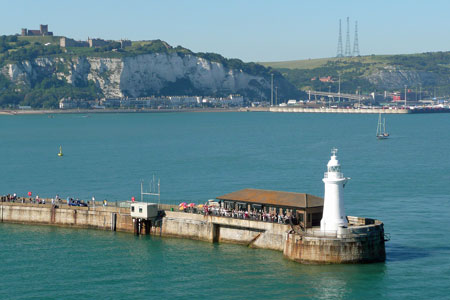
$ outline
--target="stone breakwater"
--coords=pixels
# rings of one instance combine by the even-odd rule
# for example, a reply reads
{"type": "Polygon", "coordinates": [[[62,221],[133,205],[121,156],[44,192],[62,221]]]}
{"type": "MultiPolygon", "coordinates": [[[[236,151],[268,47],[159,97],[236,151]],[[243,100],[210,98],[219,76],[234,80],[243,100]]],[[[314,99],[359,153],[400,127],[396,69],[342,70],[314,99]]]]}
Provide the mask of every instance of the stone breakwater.
{"type": "Polygon", "coordinates": [[[387,114],[408,114],[413,112],[409,109],[389,109],[375,108],[365,109],[343,108],[314,108],[292,107],[270,107],[269,112],[306,113],[333,113],[356,114],[380,114],[378,113],[387,114]]]}
{"type": "Polygon", "coordinates": [[[349,227],[336,232],[328,233],[323,233],[319,231],[309,230],[302,234],[288,233],[286,237],[284,248],[284,255],[292,260],[303,263],[361,263],[380,262],[385,261],[386,257],[385,248],[385,236],[383,223],[378,220],[354,217],[348,217],[349,223],[349,227]]]}
{"type": "MultiPolygon", "coordinates": [[[[63,204],[58,207],[52,206],[51,204],[11,203],[5,202],[0,204],[0,222],[18,223],[25,224],[34,224],[51,225],[84,228],[88,228],[106,230],[133,232],[132,220],[128,208],[102,206],[92,207],[76,207],[63,204]]],[[[48,203],[52,201],[45,201],[48,203]]]]}
{"type": "MultiPolygon", "coordinates": [[[[165,212],[165,216],[151,227],[150,234],[171,237],[185,238],[213,242],[219,242],[242,244],[250,247],[282,251],[286,258],[303,263],[360,263],[385,261],[384,235],[383,222],[371,219],[349,217],[349,228],[343,229],[339,232],[325,234],[313,229],[298,232],[292,225],[216,216],[206,216],[199,214],[171,211],[172,205],[161,205],[165,212]]],[[[29,204],[0,202],[0,222],[49,225],[119,231],[132,233],[134,229],[133,222],[128,208],[109,206],[83,207],[74,207],[63,204],[58,207],[47,204],[29,204]]]]}

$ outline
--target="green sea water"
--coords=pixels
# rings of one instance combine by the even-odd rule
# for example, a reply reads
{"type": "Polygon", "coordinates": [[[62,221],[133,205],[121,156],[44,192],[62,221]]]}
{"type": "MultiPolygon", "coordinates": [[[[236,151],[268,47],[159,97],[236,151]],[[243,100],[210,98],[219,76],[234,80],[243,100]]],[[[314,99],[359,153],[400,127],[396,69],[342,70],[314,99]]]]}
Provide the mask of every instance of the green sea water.
{"type": "Polygon", "coordinates": [[[392,239],[386,245],[387,259],[385,263],[362,265],[302,265],[284,259],[281,252],[247,248],[243,246],[144,236],[136,237],[131,234],[39,226],[0,224],[0,299],[140,299],[144,298],[215,299],[402,299],[449,298],[450,266],[450,115],[388,115],[386,122],[391,139],[379,141],[375,138],[378,115],[239,113],[172,113],[168,114],[108,114],[68,115],[0,116],[0,194],[14,193],[25,195],[29,190],[40,197],[67,196],[88,200],[94,195],[97,200],[120,201],[139,196],[141,179],[148,182],[154,172],[161,180],[161,203],[199,202],[246,187],[302,192],[323,196],[322,176],[332,147],[337,147],[344,175],[352,178],[345,190],[345,207],[348,215],[372,217],[382,220],[392,239]],[[65,156],[56,156],[61,144],[65,156]]]}

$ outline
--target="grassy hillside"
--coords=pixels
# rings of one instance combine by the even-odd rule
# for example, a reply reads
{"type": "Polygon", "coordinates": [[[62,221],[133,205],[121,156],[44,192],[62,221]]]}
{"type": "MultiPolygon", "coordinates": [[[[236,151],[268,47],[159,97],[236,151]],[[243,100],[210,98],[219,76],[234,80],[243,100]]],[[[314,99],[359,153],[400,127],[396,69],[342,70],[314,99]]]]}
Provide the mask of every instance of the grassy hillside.
{"type": "Polygon", "coordinates": [[[60,36],[17,36],[19,42],[20,41],[26,41],[30,43],[39,43],[43,44],[50,43],[55,45],[59,45],[60,36]]]}
{"type": "Polygon", "coordinates": [[[364,93],[401,90],[406,85],[412,89],[420,87],[430,91],[435,89],[442,95],[450,95],[450,52],[434,52],[432,53],[425,53],[402,55],[375,55],[347,58],[329,58],[274,62],[261,62],[262,66],[271,67],[281,72],[295,86],[302,90],[311,89],[325,91],[337,91],[338,87],[336,83],[341,76],[341,92],[355,93],[357,89],[364,93]],[[334,82],[320,82],[319,77],[331,76],[334,82]],[[387,88],[388,79],[396,83],[387,88]]]}
{"type": "Polygon", "coordinates": [[[270,67],[277,69],[313,69],[325,66],[329,62],[338,62],[342,61],[347,62],[358,62],[371,64],[376,63],[385,63],[388,56],[384,55],[378,55],[376,56],[367,56],[344,58],[323,58],[315,59],[297,60],[291,61],[269,62],[260,62],[263,66],[270,67]]]}

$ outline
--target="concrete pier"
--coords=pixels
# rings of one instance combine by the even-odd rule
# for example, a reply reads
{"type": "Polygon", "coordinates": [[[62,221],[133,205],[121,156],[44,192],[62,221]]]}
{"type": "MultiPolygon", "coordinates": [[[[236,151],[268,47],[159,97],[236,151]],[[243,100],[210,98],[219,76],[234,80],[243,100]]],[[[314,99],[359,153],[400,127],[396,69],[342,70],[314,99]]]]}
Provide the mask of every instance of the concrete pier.
{"type": "Polygon", "coordinates": [[[283,251],[285,237],[285,233],[291,229],[290,225],[259,221],[216,216],[205,216],[201,214],[194,214],[190,213],[166,211],[166,215],[163,219],[162,232],[162,236],[172,236],[214,242],[220,242],[241,244],[256,248],[259,248],[283,251]]]}
{"type": "Polygon", "coordinates": [[[409,109],[393,109],[373,108],[365,109],[343,108],[315,108],[293,107],[286,106],[284,107],[270,107],[269,111],[272,112],[298,113],[332,113],[355,114],[380,114],[378,113],[387,114],[408,114],[413,112],[409,109]]]}
{"type": "Polygon", "coordinates": [[[0,202],[0,222],[31,224],[53,225],[82,228],[89,228],[107,230],[133,232],[133,225],[128,208],[102,206],[90,207],[81,207],[62,205],[57,208],[50,204],[41,204],[0,202]]]}
{"type": "Polygon", "coordinates": [[[353,217],[348,217],[349,227],[336,232],[323,234],[318,228],[309,228],[305,231],[300,231],[289,224],[285,224],[227,217],[172,211],[177,206],[167,205],[161,205],[165,210],[165,216],[154,224],[147,221],[133,222],[128,208],[110,206],[78,207],[63,205],[56,207],[49,204],[40,204],[0,202],[0,222],[47,225],[119,231],[140,234],[150,234],[171,237],[185,238],[212,242],[241,244],[250,247],[281,251],[286,258],[303,263],[361,263],[381,261],[385,261],[384,234],[383,223],[377,220],[353,217]]]}

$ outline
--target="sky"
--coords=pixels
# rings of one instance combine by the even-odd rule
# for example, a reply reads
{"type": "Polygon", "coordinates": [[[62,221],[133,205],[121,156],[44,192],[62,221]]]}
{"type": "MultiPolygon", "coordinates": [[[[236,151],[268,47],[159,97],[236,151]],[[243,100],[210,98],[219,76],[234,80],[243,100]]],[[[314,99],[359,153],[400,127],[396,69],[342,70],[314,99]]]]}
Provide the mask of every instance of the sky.
{"type": "Polygon", "coordinates": [[[39,29],[39,24],[48,24],[50,30],[56,35],[66,36],[85,41],[89,37],[97,37],[107,39],[119,39],[144,40],[161,39],[173,46],[180,45],[195,52],[216,52],[228,58],[239,58],[246,62],[283,61],[336,56],[338,40],[339,19],[342,19],[343,46],[345,51],[346,17],[350,17],[350,37],[352,50],[354,35],[354,21],[358,21],[358,32],[360,55],[383,54],[400,54],[439,51],[448,51],[450,47],[450,1],[431,0],[427,1],[409,0],[371,1],[333,0],[239,0],[95,0],[0,0],[0,34],[13,34],[20,33],[21,28],[39,29]]]}

